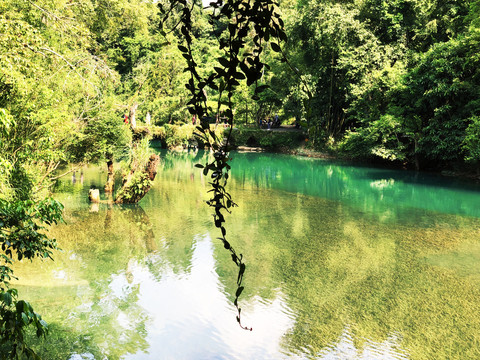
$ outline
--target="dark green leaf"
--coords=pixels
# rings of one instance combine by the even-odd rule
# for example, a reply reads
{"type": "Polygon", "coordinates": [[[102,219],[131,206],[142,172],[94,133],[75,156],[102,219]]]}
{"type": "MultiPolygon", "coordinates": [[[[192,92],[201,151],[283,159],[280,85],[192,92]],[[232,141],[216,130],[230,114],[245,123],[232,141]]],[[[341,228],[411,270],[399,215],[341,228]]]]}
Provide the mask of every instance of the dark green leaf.
{"type": "Polygon", "coordinates": [[[220,58],[217,58],[218,62],[223,66],[225,67],[229,67],[230,65],[230,61],[229,63],[228,59],[222,57],[218,57],[220,58]]]}
{"type": "Polygon", "coordinates": [[[255,90],[256,95],[257,94],[262,92],[268,88],[269,88],[269,85],[260,85],[262,86],[258,86],[255,90]]]}
{"type": "Polygon", "coordinates": [[[236,72],[234,75],[235,78],[241,80],[246,78],[246,77],[243,73],[239,72],[236,72]]]}
{"type": "Polygon", "coordinates": [[[240,287],[238,287],[236,293],[236,297],[239,297],[243,291],[244,289],[244,287],[242,286],[240,287]]]}

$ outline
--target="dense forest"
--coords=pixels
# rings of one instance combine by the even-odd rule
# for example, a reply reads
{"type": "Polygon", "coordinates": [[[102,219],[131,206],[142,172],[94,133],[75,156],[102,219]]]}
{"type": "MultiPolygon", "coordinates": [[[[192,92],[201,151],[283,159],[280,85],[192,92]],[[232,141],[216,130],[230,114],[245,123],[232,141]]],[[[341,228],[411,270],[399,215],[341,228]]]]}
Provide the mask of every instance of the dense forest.
{"type": "MultiPolygon", "coordinates": [[[[319,148],[327,146],[355,158],[376,158],[399,162],[420,169],[476,164],[480,158],[478,136],[480,132],[480,81],[479,77],[480,1],[368,0],[336,1],[285,1],[279,3],[289,40],[274,49],[264,49],[262,61],[266,63],[261,82],[271,87],[256,96],[243,81],[236,89],[233,101],[235,122],[255,124],[257,120],[278,114],[284,123],[300,117],[312,145],[319,148]]],[[[159,7],[150,1],[40,1],[8,0],[1,3],[0,80],[2,193],[36,191],[59,162],[76,163],[94,161],[123,152],[132,137],[122,120],[124,115],[134,115],[139,124],[148,121],[167,137],[174,134],[171,126],[191,122],[193,116],[186,110],[189,97],[183,54],[179,47],[183,36],[179,28],[165,32],[159,7]],[[9,184],[15,172],[27,172],[30,184],[9,184]]],[[[213,73],[219,51],[215,44],[216,28],[209,24],[207,17],[197,8],[191,33],[196,37],[192,45],[201,74],[213,73]]],[[[209,88],[206,95],[215,117],[218,92],[209,88]]]]}
{"type": "MultiPolygon", "coordinates": [[[[51,200],[42,200],[59,174],[57,170],[60,165],[112,161],[139,150],[132,145],[142,127],[165,140],[166,145],[172,145],[179,132],[193,132],[188,73],[185,68],[191,52],[197,60],[196,71],[204,76],[217,72],[222,53],[216,44],[223,31],[230,29],[228,23],[213,23],[208,15],[212,8],[193,7],[188,54],[184,45],[185,33],[176,24],[179,14],[164,18],[163,1],[137,0],[87,0],[75,2],[68,0],[3,0],[0,4],[0,194],[2,258],[5,264],[0,270],[2,314],[1,333],[3,340],[16,341],[22,337],[22,326],[34,322],[40,336],[44,331],[44,323],[27,302],[15,302],[16,292],[8,287],[13,250],[19,258],[48,257],[57,244],[41,234],[39,223],[51,224],[61,219],[61,205],[51,200]],[[20,326],[9,323],[9,317],[20,316],[24,321],[20,326]],[[35,239],[42,245],[27,245],[26,238],[35,239]]],[[[265,65],[254,85],[240,73],[230,104],[235,126],[258,124],[258,120],[278,114],[284,123],[299,121],[308,135],[308,145],[316,149],[327,149],[351,158],[383,161],[418,169],[480,169],[480,0],[312,0],[281,0],[279,10],[286,35],[282,42],[275,42],[256,53],[265,65]]],[[[214,119],[228,109],[218,88],[212,87],[204,91],[209,116],[214,119]]]]}
{"type": "Polygon", "coordinates": [[[380,158],[412,164],[418,169],[448,167],[478,160],[479,98],[479,30],[480,6],[478,1],[388,1],[366,0],[337,2],[317,1],[296,4],[290,19],[296,19],[289,26],[288,54],[300,72],[289,81],[287,75],[272,79],[273,83],[294,84],[284,96],[288,99],[286,108],[295,109],[298,103],[303,104],[302,112],[314,140],[333,144],[353,157],[380,158]]]}

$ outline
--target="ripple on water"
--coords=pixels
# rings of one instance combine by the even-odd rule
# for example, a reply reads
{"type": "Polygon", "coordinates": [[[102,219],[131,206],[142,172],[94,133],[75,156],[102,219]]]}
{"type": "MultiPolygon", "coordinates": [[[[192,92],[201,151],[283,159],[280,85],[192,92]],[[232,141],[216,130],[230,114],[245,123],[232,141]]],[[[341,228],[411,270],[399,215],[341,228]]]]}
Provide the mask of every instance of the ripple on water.
{"type": "Polygon", "coordinates": [[[76,354],[72,354],[68,360],[95,360],[95,359],[94,355],[90,353],[86,353],[78,354],[74,353],[76,354]]]}
{"type": "Polygon", "coordinates": [[[355,345],[352,333],[349,327],[347,326],[337,342],[328,346],[319,353],[316,359],[329,360],[408,360],[409,358],[407,353],[401,350],[399,345],[400,341],[399,337],[396,333],[390,334],[384,342],[376,342],[369,339],[364,339],[363,347],[359,348],[355,345]]]}

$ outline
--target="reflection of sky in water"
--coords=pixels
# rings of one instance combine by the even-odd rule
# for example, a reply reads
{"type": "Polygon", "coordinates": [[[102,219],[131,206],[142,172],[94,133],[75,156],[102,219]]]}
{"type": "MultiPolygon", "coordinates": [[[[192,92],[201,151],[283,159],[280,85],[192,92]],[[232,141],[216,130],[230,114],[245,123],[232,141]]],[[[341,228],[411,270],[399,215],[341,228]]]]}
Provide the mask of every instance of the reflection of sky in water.
{"type": "Polygon", "coordinates": [[[150,320],[147,325],[149,349],[147,353],[139,353],[126,357],[126,359],[248,359],[267,359],[277,357],[280,341],[285,331],[293,325],[293,320],[285,309],[285,305],[280,295],[272,303],[262,303],[259,298],[248,304],[244,304],[243,321],[254,327],[253,333],[243,330],[235,324],[235,308],[222,290],[222,285],[215,270],[215,263],[211,241],[208,237],[197,239],[194,251],[190,273],[177,275],[167,269],[158,282],[145,267],[138,265],[132,268],[133,282],[140,284],[139,305],[150,314],[150,320]]]}
{"type": "MultiPolygon", "coordinates": [[[[191,266],[187,272],[175,275],[171,269],[165,269],[159,279],[154,277],[145,265],[130,260],[127,271],[112,276],[107,297],[100,300],[105,315],[113,313],[114,299],[126,299],[133,289],[139,287],[138,304],[148,316],[146,326],[148,350],[124,356],[126,360],[179,359],[308,359],[313,357],[298,353],[294,354],[281,352],[283,337],[295,324],[295,316],[284,300],[283,294],[277,289],[275,299],[267,301],[256,295],[249,303],[241,303],[243,310],[243,323],[254,328],[252,332],[242,330],[235,322],[236,311],[226,294],[215,270],[216,266],[211,239],[206,236],[196,238],[191,266]]],[[[315,357],[319,359],[407,359],[395,346],[399,341],[395,336],[391,336],[383,343],[367,342],[360,351],[355,345],[347,327],[336,343],[330,345],[315,357]]],[[[135,319],[120,311],[117,315],[117,324],[126,330],[136,329],[135,319]]],[[[89,353],[71,355],[70,360],[93,359],[89,353]]],[[[77,308],[78,313],[85,311],[83,305],[77,308]]],[[[150,260],[155,261],[159,255],[151,255],[150,260]]]]}

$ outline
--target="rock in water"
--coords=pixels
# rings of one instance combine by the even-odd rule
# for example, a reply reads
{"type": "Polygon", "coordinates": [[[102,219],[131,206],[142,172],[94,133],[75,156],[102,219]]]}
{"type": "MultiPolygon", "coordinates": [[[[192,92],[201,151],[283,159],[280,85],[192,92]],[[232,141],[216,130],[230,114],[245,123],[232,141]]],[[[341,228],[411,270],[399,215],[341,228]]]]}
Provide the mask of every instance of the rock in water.
{"type": "Polygon", "coordinates": [[[100,196],[99,189],[90,189],[89,192],[89,198],[90,202],[97,203],[101,202],[100,201],[100,196]]]}

